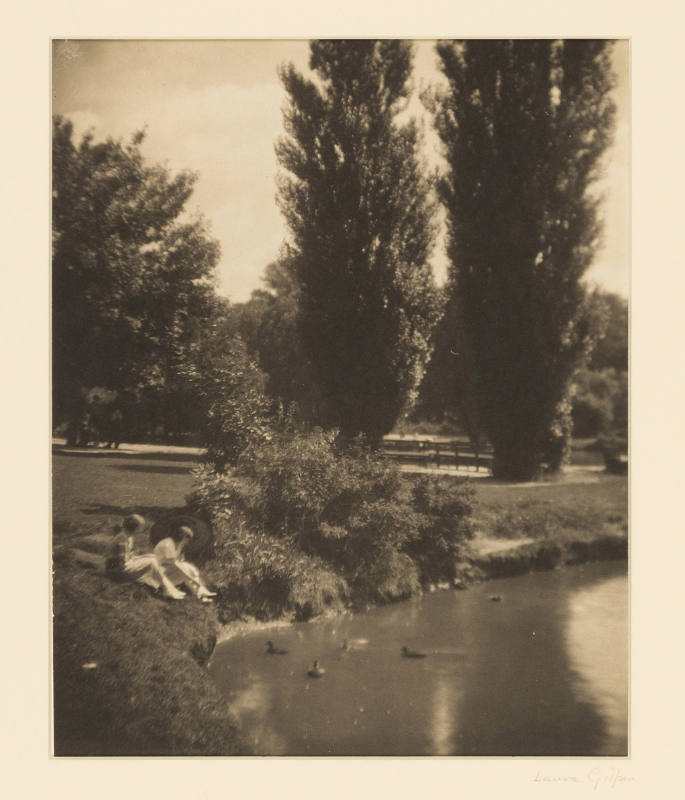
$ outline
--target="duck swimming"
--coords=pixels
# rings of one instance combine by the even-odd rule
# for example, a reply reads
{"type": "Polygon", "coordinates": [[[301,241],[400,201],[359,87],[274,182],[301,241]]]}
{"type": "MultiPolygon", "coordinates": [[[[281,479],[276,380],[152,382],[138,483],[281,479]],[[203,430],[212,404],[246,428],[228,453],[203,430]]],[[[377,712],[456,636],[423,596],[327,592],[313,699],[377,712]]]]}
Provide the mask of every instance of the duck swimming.
{"type": "Polygon", "coordinates": [[[267,643],[267,653],[280,655],[287,654],[288,650],[275,647],[272,641],[270,639],[267,643]]]}
{"type": "Polygon", "coordinates": [[[499,595],[492,595],[491,597],[490,595],[490,600],[494,602],[500,602],[502,599],[503,598],[499,595]]]}
{"type": "Polygon", "coordinates": [[[412,650],[405,646],[402,646],[401,651],[402,655],[407,658],[425,658],[426,654],[418,651],[412,650]]]}
{"type": "Polygon", "coordinates": [[[322,677],[325,673],[325,669],[320,666],[318,660],[314,660],[312,667],[308,671],[308,675],[313,678],[318,678],[322,677]]]}

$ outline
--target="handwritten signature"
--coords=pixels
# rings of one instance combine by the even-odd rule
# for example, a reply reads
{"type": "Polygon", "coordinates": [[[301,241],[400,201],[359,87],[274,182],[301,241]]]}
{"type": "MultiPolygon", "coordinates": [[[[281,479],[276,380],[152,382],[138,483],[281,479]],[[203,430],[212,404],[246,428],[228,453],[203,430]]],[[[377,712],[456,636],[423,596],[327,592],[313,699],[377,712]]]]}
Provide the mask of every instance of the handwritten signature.
{"type": "Polygon", "coordinates": [[[594,767],[586,773],[581,775],[544,773],[538,770],[532,781],[538,783],[559,783],[583,785],[590,785],[594,791],[603,788],[614,789],[619,786],[634,782],[635,778],[626,774],[619,768],[614,767],[608,768],[594,767]]]}

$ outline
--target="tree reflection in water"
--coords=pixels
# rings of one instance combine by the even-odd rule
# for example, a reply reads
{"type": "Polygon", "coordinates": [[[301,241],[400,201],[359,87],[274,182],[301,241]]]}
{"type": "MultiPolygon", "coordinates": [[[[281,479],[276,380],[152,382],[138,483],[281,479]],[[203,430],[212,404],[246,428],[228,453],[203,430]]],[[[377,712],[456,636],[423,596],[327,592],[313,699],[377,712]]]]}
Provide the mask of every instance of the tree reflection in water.
{"type": "Polygon", "coordinates": [[[253,634],[224,643],[217,650],[211,668],[216,681],[231,703],[255,752],[274,755],[593,755],[626,753],[627,734],[627,586],[625,562],[596,564],[496,581],[502,603],[489,602],[495,583],[473,586],[466,592],[441,592],[360,615],[297,625],[279,632],[279,644],[291,652],[277,659],[265,655],[265,634],[253,634]],[[307,679],[306,670],[316,657],[328,668],[320,682],[307,679]],[[425,659],[402,659],[399,648],[403,645],[428,653],[425,659]],[[369,641],[363,648],[344,650],[341,645],[358,637],[369,641]]]}

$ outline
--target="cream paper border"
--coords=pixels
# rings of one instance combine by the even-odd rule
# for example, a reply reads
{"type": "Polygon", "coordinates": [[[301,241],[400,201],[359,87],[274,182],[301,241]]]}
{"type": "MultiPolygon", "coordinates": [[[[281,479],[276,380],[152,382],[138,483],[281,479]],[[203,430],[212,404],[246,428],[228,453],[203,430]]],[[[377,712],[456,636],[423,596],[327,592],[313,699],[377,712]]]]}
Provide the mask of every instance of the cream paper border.
{"type": "Polygon", "coordinates": [[[4,794],[12,798],[96,798],[183,797],[195,800],[224,797],[421,797],[433,793],[446,797],[551,796],[682,797],[681,748],[682,520],[676,513],[680,473],[682,326],[683,269],[682,222],[681,32],[678,3],[578,2],[553,7],[543,1],[470,3],[349,0],[345,3],[259,2],[237,6],[224,2],[89,2],[58,2],[5,7],[1,55],[4,92],[2,197],[3,247],[2,335],[4,460],[2,482],[5,514],[3,588],[4,655],[1,716],[4,794]],[[542,36],[631,37],[633,92],[633,259],[631,293],[631,595],[632,690],[630,756],[626,759],[434,758],[412,759],[52,759],[49,723],[50,681],[49,432],[49,261],[50,39],[71,37],[298,38],[374,35],[414,38],[486,36],[542,36]]]}

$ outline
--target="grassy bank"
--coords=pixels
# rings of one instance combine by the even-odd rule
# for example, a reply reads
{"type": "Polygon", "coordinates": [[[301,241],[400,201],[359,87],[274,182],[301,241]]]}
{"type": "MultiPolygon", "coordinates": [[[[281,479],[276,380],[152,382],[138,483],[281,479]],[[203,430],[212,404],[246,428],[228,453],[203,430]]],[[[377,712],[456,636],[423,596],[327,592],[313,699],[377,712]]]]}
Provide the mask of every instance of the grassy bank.
{"type": "Polygon", "coordinates": [[[242,752],[236,726],[205,668],[215,643],[218,624],[214,607],[192,602],[166,602],[152,596],[146,587],[135,584],[118,584],[78,560],[70,550],[61,550],[55,556],[53,648],[54,678],[54,735],[56,755],[210,755],[242,752]]]}
{"type": "MultiPolygon", "coordinates": [[[[214,607],[192,602],[170,603],[156,598],[143,586],[113,582],[102,573],[102,555],[116,523],[126,514],[139,510],[151,521],[181,505],[193,482],[189,471],[197,459],[186,454],[136,452],[65,454],[56,451],[53,460],[53,591],[54,745],[56,755],[194,755],[230,754],[242,751],[236,726],[204,667],[220,627],[214,607]]],[[[149,549],[148,541],[136,541],[137,550],[149,549]]]]}
{"type": "MultiPolygon", "coordinates": [[[[54,460],[54,658],[55,752],[59,755],[229,754],[243,752],[237,728],[203,666],[221,626],[221,607],[205,606],[190,600],[178,603],[163,602],[139,585],[114,583],[101,572],[99,558],[116,522],[132,511],[141,511],[151,521],[182,505],[193,484],[190,472],[196,457],[124,454],[69,456],[56,454],[54,460]]],[[[476,536],[469,544],[469,575],[495,577],[590,560],[625,557],[627,544],[627,479],[585,470],[566,476],[563,480],[532,485],[508,485],[486,480],[474,481],[476,497],[473,518],[476,536]]],[[[218,584],[215,565],[207,564],[205,573],[218,584]]],[[[238,616],[240,597],[233,597],[228,604],[238,616]]]]}
{"type": "Polygon", "coordinates": [[[603,472],[580,471],[568,473],[560,480],[521,485],[480,481],[476,487],[478,501],[474,514],[476,528],[500,538],[519,538],[525,536],[537,539],[552,536],[562,536],[568,533],[593,537],[600,531],[614,532],[627,531],[628,483],[625,477],[608,475],[603,472]]]}
{"type": "Polygon", "coordinates": [[[628,548],[628,483],[625,477],[614,476],[599,472],[582,470],[563,476],[558,480],[526,485],[502,484],[485,481],[478,484],[474,521],[477,533],[471,545],[470,565],[482,577],[493,578],[522,574],[534,570],[549,569],[592,561],[627,558],[628,548]]]}

